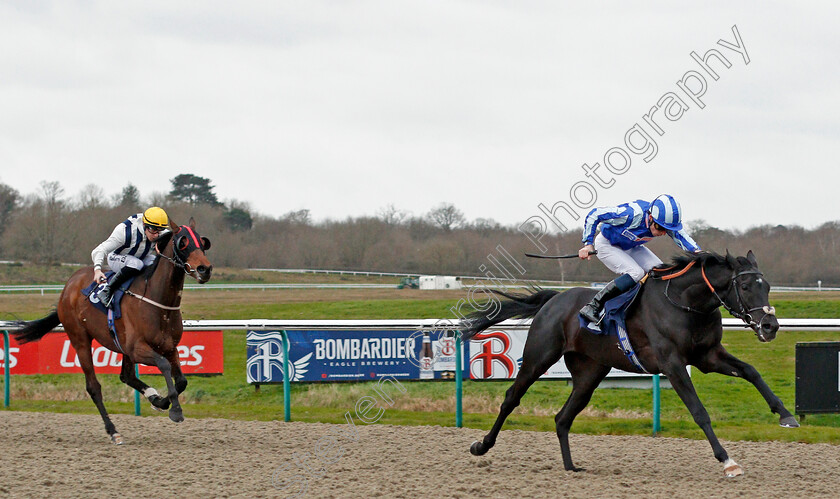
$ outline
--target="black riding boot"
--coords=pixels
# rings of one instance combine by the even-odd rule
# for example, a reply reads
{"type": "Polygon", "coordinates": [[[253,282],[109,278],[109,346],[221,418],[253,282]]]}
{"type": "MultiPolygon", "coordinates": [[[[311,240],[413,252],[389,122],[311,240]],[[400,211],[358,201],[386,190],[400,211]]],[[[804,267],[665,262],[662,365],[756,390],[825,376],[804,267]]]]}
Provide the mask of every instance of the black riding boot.
{"type": "Polygon", "coordinates": [[[600,321],[599,314],[605,302],[631,289],[635,284],[635,280],[628,274],[623,274],[609,283],[596,294],[589,303],[581,309],[580,315],[590,322],[598,324],[600,321]]]}
{"type": "Polygon", "coordinates": [[[118,289],[125,282],[132,277],[139,274],[140,270],[129,267],[124,267],[113,275],[108,283],[101,290],[97,292],[97,296],[102,304],[105,308],[110,308],[111,303],[114,291],[118,289]]]}

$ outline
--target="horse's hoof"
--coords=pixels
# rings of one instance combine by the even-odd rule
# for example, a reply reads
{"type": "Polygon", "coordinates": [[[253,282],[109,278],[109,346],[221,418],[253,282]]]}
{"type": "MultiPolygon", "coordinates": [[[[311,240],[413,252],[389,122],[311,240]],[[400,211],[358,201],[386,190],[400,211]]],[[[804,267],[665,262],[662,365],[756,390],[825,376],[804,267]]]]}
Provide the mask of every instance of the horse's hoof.
{"type": "Polygon", "coordinates": [[[151,403],[151,408],[156,411],[159,412],[163,412],[165,409],[157,407],[156,405],[152,404],[151,403]]]}
{"type": "Polygon", "coordinates": [[[481,441],[474,441],[470,448],[470,453],[475,456],[479,456],[484,455],[487,451],[488,450],[484,449],[481,441]]]}
{"type": "Polygon", "coordinates": [[[161,411],[169,409],[170,405],[170,401],[168,398],[161,397],[157,395],[152,396],[149,400],[152,405],[156,410],[161,411]]]}
{"type": "Polygon", "coordinates": [[[779,423],[781,427],[790,428],[797,428],[801,426],[797,421],[794,416],[788,416],[790,417],[781,418],[779,423]]]}
{"type": "Polygon", "coordinates": [[[726,477],[729,478],[743,475],[744,473],[743,469],[732,459],[728,459],[724,464],[724,472],[726,477]]]}
{"type": "Polygon", "coordinates": [[[180,411],[175,412],[170,410],[169,413],[169,418],[174,422],[179,423],[184,421],[185,419],[182,412],[180,411]]]}
{"type": "Polygon", "coordinates": [[[113,444],[118,445],[123,445],[124,443],[123,439],[119,433],[115,433],[109,436],[113,444]]]}

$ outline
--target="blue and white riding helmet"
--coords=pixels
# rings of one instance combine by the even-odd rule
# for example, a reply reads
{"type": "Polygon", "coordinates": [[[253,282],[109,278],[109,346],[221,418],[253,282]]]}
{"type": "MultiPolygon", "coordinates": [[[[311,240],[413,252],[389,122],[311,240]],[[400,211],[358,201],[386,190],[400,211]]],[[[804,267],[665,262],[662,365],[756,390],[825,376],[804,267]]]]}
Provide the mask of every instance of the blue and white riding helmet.
{"type": "Polygon", "coordinates": [[[677,231],[682,229],[681,216],[681,208],[678,202],[670,195],[664,194],[657,197],[651,204],[649,210],[654,222],[669,231],[677,231]]]}

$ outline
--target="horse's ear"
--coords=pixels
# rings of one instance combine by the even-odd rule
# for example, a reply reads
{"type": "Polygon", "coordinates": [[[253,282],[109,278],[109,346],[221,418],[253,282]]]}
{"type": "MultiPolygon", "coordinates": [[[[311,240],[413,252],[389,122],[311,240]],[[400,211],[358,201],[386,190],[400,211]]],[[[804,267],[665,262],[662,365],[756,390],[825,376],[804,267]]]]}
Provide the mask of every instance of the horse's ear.
{"type": "Polygon", "coordinates": [[[194,218],[192,217],[190,217],[188,224],[191,229],[195,230],[195,227],[196,223],[194,218]]]}
{"type": "Polygon", "coordinates": [[[738,263],[737,258],[732,255],[731,254],[727,247],[726,256],[725,258],[727,263],[732,269],[734,269],[738,268],[738,263]]]}
{"type": "Polygon", "coordinates": [[[749,250],[746,256],[747,259],[753,267],[758,267],[757,261],[752,251],[753,250],[749,250]]]}
{"type": "Polygon", "coordinates": [[[211,246],[211,241],[207,238],[202,236],[200,239],[201,239],[201,248],[204,252],[205,251],[209,250],[211,246]]]}

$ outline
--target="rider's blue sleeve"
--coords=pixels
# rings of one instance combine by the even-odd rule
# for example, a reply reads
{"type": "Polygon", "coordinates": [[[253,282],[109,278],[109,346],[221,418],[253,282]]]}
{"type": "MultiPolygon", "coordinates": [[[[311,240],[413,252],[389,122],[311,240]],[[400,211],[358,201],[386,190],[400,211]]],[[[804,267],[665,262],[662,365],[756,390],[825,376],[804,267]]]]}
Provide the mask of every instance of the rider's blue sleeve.
{"type": "Polygon", "coordinates": [[[593,244],[598,227],[602,223],[619,226],[625,224],[628,220],[632,218],[632,210],[627,204],[615,207],[607,207],[595,208],[590,211],[586,218],[582,238],[583,244],[593,244]]]}
{"type": "Polygon", "coordinates": [[[673,231],[669,233],[677,245],[684,250],[690,252],[695,252],[700,251],[700,247],[691,237],[685,230],[680,230],[678,231],[673,231]]]}

